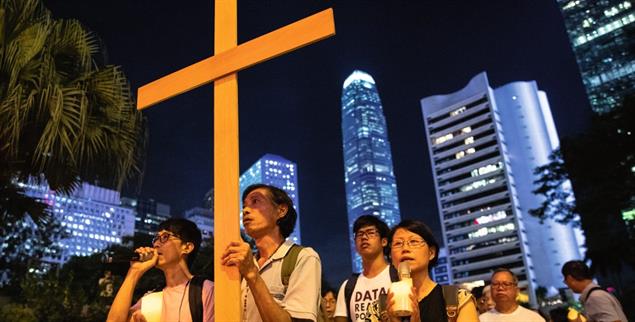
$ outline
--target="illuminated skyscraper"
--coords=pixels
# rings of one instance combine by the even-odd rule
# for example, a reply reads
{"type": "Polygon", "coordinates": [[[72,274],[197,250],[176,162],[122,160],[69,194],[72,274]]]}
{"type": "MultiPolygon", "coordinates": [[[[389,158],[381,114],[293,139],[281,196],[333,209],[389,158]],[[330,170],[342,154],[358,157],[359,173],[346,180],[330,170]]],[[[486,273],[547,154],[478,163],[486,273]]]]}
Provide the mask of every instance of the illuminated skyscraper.
{"type": "Polygon", "coordinates": [[[573,50],[575,54],[589,100],[594,111],[600,113],[607,112],[621,103],[625,96],[635,92],[635,8],[630,0],[557,0],[565,20],[565,24],[573,50]]]}
{"type": "Polygon", "coordinates": [[[491,90],[486,73],[481,73],[473,78],[466,87],[454,93],[427,97],[421,101],[437,197],[437,201],[450,270],[450,284],[488,280],[494,268],[506,267],[515,272],[520,280],[520,287],[528,290],[532,301],[535,305],[534,292],[537,286],[564,288],[560,268],[567,260],[580,259],[579,237],[571,227],[547,219],[543,225],[528,213],[529,209],[537,208],[544,199],[533,193],[535,176],[532,170],[547,163],[549,154],[560,145],[545,92],[538,90],[535,82],[514,82],[491,90]]]}
{"type": "Polygon", "coordinates": [[[124,236],[133,236],[135,224],[135,211],[130,208],[121,206],[120,195],[117,191],[84,183],[71,194],[67,196],[55,193],[45,184],[40,185],[33,183],[19,184],[24,187],[27,195],[36,198],[50,206],[51,212],[59,221],[68,234],[68,238],[57,241],[62,253],[53,254],[43,259],[44,261],[57,264],[63,264],[72,256],[88,256],[103,250],[111,244],[121,244],[124,236]]]}
{"type": "Polygon", "coordinates": [[[390,226],[397,224],[400,220],[400,214],[395,175],[394,176],[390,144],[383,110],[374,79],[367,73],[356,70],[344,81],[341,100],[344,164],[344,176],[346,189],[351,255],[353,266],[353,271],[360,272],[362,268],[360,258],[355,249],[354,238],[352,231],[353,222],[360,216],[366,214],[378,216],[390,226]]]}
{"type": "Polygon", "coordinates": [[[285,191],[292,200],[298,216],[294,230],[288,238],[296,243],[301,244],[300,221],[300,210],[297,179],[297,165],[293,162],[286,159],[280,156],[271,154],[265,154],[240,176],[240,193],[250,185],[261,183],[271,185],[279,188],[285,191]]]}

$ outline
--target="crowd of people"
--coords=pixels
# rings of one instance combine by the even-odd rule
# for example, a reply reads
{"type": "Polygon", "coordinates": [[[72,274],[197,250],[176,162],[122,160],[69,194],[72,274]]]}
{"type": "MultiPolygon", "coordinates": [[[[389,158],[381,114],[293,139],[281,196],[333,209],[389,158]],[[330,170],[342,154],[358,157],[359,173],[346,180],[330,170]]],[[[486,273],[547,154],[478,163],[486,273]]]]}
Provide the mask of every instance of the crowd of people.
{"type": "MultiPolygon", "coordinates": [[[[330,321],[343,322],[348,321],[475,322],[517,321],[522,322],[545,321],[539,314],[518,304],[516,300],[519,290],[518,279],[511,270],[502,267],[493,271],[489,285],[481,291],[478,299],[469,291],[452,285],[442,286],[431,279],[430,272],[438,260],[439,246],[427,224],[416,220],[404,220],[391,228],[376,216],[366,215],[360,216],[353,225],[355,247],[362,260],[362,272],[353,274],[341,284],[338,291],[328,288],[321,289],[321,264],[319,256],[312,248],[300,246],[286,240],[293,230],[297,217],[292,201],[284,191],[270,185],[259,184],[248,187],[243,193],[243,225],[248,236],[255,240],[255,252],[246,241],[236,240],[227,245],[221,257],[221,265],[236,267],[241,275],[241,321],[330,321]],[[408,281],[405,294],[399,293],[394,285],[408,281]]],[[[183,322],[214,321],[215,309],[213,282],[193,275],[189,270],[201,244],[201,234],[195,224],[188,220],[175,218],[162,222],[151,246],[136,249],[142,261],[133,261],[124,280],[113,301],[107,321],[174,321],[183,322]],[[161,292],[148,293],[133,304],[133,292],[140,278],[154,266],[163,271],[166,285],[161,292]]],[[[580,260],[566,263],[562,270],[565,282],[574,292],[580,293],[589,321],[614,321],[627,322],[619,303],[613,296],[593,283],[588,267],[580,260]]]]}

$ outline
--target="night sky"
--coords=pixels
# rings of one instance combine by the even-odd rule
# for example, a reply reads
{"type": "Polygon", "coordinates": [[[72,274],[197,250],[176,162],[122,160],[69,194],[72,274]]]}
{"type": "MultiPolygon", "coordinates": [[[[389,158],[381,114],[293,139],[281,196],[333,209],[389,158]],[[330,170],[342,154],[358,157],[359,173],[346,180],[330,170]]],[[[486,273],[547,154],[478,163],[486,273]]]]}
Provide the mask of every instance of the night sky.
{"type": "MultiPolygon", "coordinates": [[[[367,72],[375,78],[387,120],[402,217],[422,219],[440,234],[436,202],[419,100],[424,97],[458,91],[478,72],[487,71],[492,86],[497,87],[513,81],[536,80],[540,89],[546,91],[560,136],[570,136],[583,130],[591,113],[557,5],[555,0],[407,1],[292,1],[247,0],[238,2],[238,26],[239,44],[327,8],[334,7],[336,36],[261,64],[239,73],[240,147],[241,173],[265,153],[278,154],[298,164],[303,244],[313,247],[320,253],[326,278],[334,287],[350,274],[340,112],[342,82],[355,68],[367,72]]],[[[213,51],[213,1],[135,0],[45,0],[56,18],[76,18],[99,36],[106,47],[109,64],[121,65],[135,93],[140,86],[212,55],[213,51]]],[[[148,120],[150,137],[142,195],[172,205],[173,215],[200,204],[212,184],[212,85],[209,84],[143,111],[148,120]]]]}

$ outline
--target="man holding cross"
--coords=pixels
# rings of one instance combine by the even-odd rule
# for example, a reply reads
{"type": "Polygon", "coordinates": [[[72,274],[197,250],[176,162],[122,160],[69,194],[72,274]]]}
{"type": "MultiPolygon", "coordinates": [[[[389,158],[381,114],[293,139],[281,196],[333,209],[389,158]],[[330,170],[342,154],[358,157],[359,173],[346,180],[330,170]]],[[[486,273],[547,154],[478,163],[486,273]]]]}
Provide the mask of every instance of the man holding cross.
{"type": "Polygon", "coordinates": [[[216,192],[214,199],[214,213],[224,214],[215,218],[214,225],[216,233],[214,246],[215,258],[214,272],[215,280],[215,292],[224,296],[215,297],[215,306],[224,308],[215,313],[218,321],[237,321],[240,314],[239,300],[240,296],[239,281],[240,275],[235,266],[221,265],[218,257],[223,251],[222,247],[239,236],[238,220],[235,216],[239,213],[238,203],[235,197],[239,193],[238,186],[239,154],[238,143],[238,90],[236,73],[241,70],[334,35],[335,28],[332,8],[328,9],[237,46],[237,0],[216,0],[214,8],[214,47],[215,55],[156,80],[139,88],[137,98],[137,109],[143,109],[210,82],[214,82],[214,188],[216,192]]]}
{"type": "Polygon", "coordinates": [[[254,257],[248,244],[242,241],[234,241],[229,243],[221,258],[221,265],[238,267],[242,277],[241,290],[242,321],[254,322],[259,321],[316,321],[320,299],[321,267],[319,256],[313,249],[296,245],[291,241],[284,241],[293,230],[297,216],[292,200],[283,190],[269,185],[257,184],[248,187],[243,193],[243,223],[246,233],[255,240],[257,251],[254,257]],[[284,275],[286,259],[296,262],[286,282],[284,275]],[[296,248],[297,258],[290,255],[296,248]]]}

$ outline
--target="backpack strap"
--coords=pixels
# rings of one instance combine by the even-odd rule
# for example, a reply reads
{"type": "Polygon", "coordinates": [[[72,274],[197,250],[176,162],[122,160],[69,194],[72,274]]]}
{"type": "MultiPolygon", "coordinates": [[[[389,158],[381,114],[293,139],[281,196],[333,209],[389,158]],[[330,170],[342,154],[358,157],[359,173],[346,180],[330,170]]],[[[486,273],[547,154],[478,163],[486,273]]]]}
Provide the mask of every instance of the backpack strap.
{"type": "Polygon", "coordinates": [[[604,291],[608,293],[608,291],[601,287],[597,286],[590,289],[586,296],[585,303],[587,302],[590,297],[591,293],[597,290],[599,290],[604,291]]]}
{"type": "Polygon", "coordinates": [[[346,308],[348,322],[352,321],[351,316],[351,312],[349,311],[350,307],[350,302],[352,298],[352,294],[355,288],[360,273],[353,273],[349,279],[347,280],[344,292],[346,308]]]}
{"type": "Polygon", "coordinates": [[[290,277],[297,263],[297,259],[300,252],[303,248],[301,245],[293,244],[290,248],[285,255],[283,259],[281,271],[281,280],[286,292],[286,290],[289,284],[290,277]]]}
{"type": "Polygon", "coordinates": [[[442,285],[443,296],[446,306],[446,313],[448,318],[448,322],[454,322],[457,320],[459,304],[458,301],[458,287],[454,285],[442,285]]]}
{"type": "Polygon", "coordinates": [[[204,283],[206,279],[203,275],[196,275],[189,281],[189,287],[188,296],[190,311],[193,322],[202,322],[203,318],[202,288],[204,283]]]}

